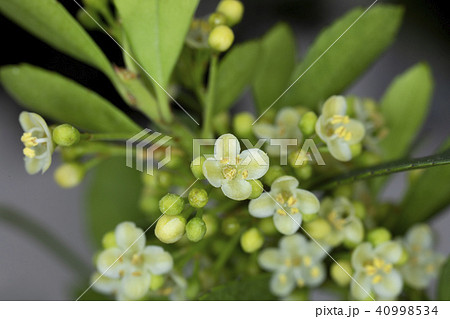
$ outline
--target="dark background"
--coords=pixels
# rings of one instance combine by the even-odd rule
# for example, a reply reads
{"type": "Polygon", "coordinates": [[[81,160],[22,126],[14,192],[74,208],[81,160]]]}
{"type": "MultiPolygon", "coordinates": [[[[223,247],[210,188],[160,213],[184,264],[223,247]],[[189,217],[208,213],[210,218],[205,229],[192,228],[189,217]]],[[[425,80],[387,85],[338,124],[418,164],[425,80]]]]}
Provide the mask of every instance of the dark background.
{"type": "MultiPolygon", "coordinates": [[[[396,42],[348,92],[363,96],[379,98],[395,76],[421,60],[430,63],[435,81],[435,92],[430,113],[426,121],[416,155],[430,154],[450,133],[449,83],[450,65],[449,53],[450,45],[450,29],[449,18],[444,9],[445,1],[431,1],[410,0],[406,1],[388,1],[404,5],[406,10],[403,24],[396,42]]],[[[31,177],[27,175],[23,167],[20,138],[21,130],[17,120],[21,109],[0,87],[0,135],[0,204],[19,208],[25,214],[46,227],[80,255],[80,259],[89,265],[93,253],[84,227],[83,194],[85,185],[69,191],[58,188],[52,180],[52,171],[55,165],[46,174],[31,177]]],[[[0,223],[0,300],[29,299],[71,299],[70,290],[76,279],[70,270],[56,260],[50,253],[21,232],[8,225],[0,223]]],[[[326,26],[355,6],[367,7],[374,1],[336,0],[246,0],[244,21],[234,28],[237,42],[261,36],[278,21],[288,22],[295,31],[299,51],[303,54],[322,28],[326,26]]],[[[26,62],[59,72],[94,90],[124,110],[128,110],[107,79],[99,72],[58,52],[21,29],[0,15],[0,27],[2,38],[0,65],[26,62]]],[[[448,254],[450,216],[447,212],[434,219],[432,224],[440,238],[439,251],[448,254]]],[[[92,35],[112,62],[121,63],[121,51],[106,35],[94,31],[92,35]]],[[[404,176],[400,174],[384,194],[385,198],[394,199],[401,195],[404,176]]],[[[213,11],[218,1],[202,0],[197,15],[201,16],[213,11]]],[[[251,98],[247,95],[239,101],[237,108],[251,108],[251,98]]],[[[63,4],[74,14],[78,8],[72,0],[62,0],[63,4]]],[[[322,294],[316,298],[325,298],[322,294]]]]}

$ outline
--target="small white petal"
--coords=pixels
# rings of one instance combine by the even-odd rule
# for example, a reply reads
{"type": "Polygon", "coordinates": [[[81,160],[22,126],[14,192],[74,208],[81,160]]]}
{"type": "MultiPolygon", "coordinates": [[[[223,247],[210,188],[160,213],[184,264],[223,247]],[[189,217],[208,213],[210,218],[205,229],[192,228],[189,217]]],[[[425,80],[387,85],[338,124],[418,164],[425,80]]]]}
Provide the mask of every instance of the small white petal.
{"type": "Polygon", "coordinates": [[[314,214],[318,212],[320,208],[320,203],[317,197],[311,192],[301,189],[296,189],[295,192],[296,197],[297,201],[297,206],[301,212],[301,213],[308,214],[314,214]]]}
{"type": "Polygon", "coordinates": [[[276,204],[272,197],[268,194],[266,193],[262,193],[258,198],[254,199],[249,202],[249,212],[253,217],[262,218],[269,217],[273,215],[276,209],[276,204]]]}
{"type": "Polygon", "coordinates": [[[267,248],[260,253],[258,257],[258,262],[260,266],[264,269],[268,271],[274,271],[278,269],[282,263],[282,259],[281,254],[278,249],[272,248],[267,248]]]}
{"type": "Polygon", "coordinates": [[[374,257],[374,252],[371,244],[367,242],[364,242],[356,247],[352,254],[351,259],[352,266],[356,271],[361,270],[363,270],[366,263],[371,261],[374,257]]]}
{"type": "Polygon", "coordinates": [[[294,290],[296,283],[291,273],[275,273],[274,275],[273,273],[270,283],[270,288],[273,294],[274,294],[280,297],[284,297],[288,295],[294,290]]]}
{"type": "Polygon", "coordinates": [[[173,260],[172,256],[161,247],[151,245],[153,246],[148,246],[144,249],[143,253],[145,265],[149,269],[152,274],[157,275],[165,274],[171,270],[173,266],[173,260]]]}
{"type": "Polygon", "coordinates": [[[239,167],[240,173],[245,169],[248,175],[245,179],[258,179],[265,175],[269,168],[269,158],[266,153],[259,149],[253,148],[255,149],[249,149],[242,152],[240,156],[241,161],[239,167]]]}
{"type": "Polygon", "coordinates": [[[326,100],[323,106],[322,113],[323,114],[325,118],[329,118],[333,116],[334,115],[344,115],[346,114],[347,104],[345,98],[341,96],[332,96],[326,100]]]}
{"type": "Polygon", "coordinates": [[[287,215],[281,215],[277,213],[275,213],[273,217],[275,228],[281,233],[285,235],[291,235],[295,233],[300,227],[302,220],[302,215],[299,213],[287,215]]]}
{"type": "Polygon", "coordinates": [[[115,293],[118,289],[120,282],[120,280],[107,277],[108,276],[101,276],[101,274],[97,272],[96,271],[91,278],[91,283],[93,284],[92,288],[97,291],[104,294],[111,294],[115,293]]]}
{"type": "Polygon", "coordinates": [[[252,189],[252,188],[251,184],[247,181],[239,178],[236,178],[232,180],[225,180],[221,188],[225,196],[237,201],[242,200],[249,199],[247,198],[251,195],[252,189]]]}
{"type": "Polygon", "coordinates": [[[271,188],[271,193],[277,194],[284,191],[289,192],[294,192],[296,188],[297,188],[299,184],[298,180],[294,177],[285,175],[287,176],[282,176],[278,178],[272,183],[271,188]]]}
{"type": "Polygon", "coordinates": [[[336,159],[345,162],[351,160],[352,156],[350,147],[347,142],[346,142],[339,138],[334,138],[336,139],[330,139],[327,141],[327,145],[331,155],[336,159]]]}
{"type": "Polygon", "coordinates": [[[392,270],[390,273],[382,275],[382,280],[378,283],[373,285],[373,289],[376,294],[383,298],[389,298],[389,299],[397,297],[401,291],[403,286],[403,282],[401,276],[397,270],[392,270]]]}
{"type": "Polygon", "coordinates": [[[305,253],[308,249],[308,242],[305,237],[299,234],[292,234],[294,235],[286,236],[282,237],[280,241],[279,242],[279,246],[282,251],[285,252],[290,255],[297,255],[301,253],[305,253]]]}
{"type": "Polygon", "coordinates": [[[355,279],[351,281],[351,290],[350,290],[353,297],[358,300],[366,300],[370,299],[371,301],[372,287],[371,282],[369,277],[362,271],[354,274],[353,278],[355,279]]]}
{"type": "Polygon", "coordinates": [[[122,280],[120,288],[120,294],[124,296],[128,300],[140,300],[146,295],[149,290],[151,279],[150,273],[144,272],[139,275],[127,274],[122,280]]]}
{"type": "Polygon", "coordinates": [[[145,246],[146,239],[144,233],[140,228],[136,227],[134,223],[130,222],[123,222],[116,226],[115,233],[116,242],[119,248],[123,250],[127,250],[127,254],[130,253],[130,254],[141,251],[145,246]]]}
{"type": "MultiPolygon", "coordinates": [[[[221,135],[216,141],[214,148],[214,156],[217,160],[230,159],[231,161],[235,161],[237,157],[240,153],[240,146],[239,141],[234,135],[230,134],[221,135]]],[[[235,162],[230,164],[236,164],[235,162]]]]}
{"type": "Polygon", "coordinates": [[[385,261],[389,263],[396,263],[401,257],[403,253],[403,250],[401,246],[398,242],[390,241],[379,244],[374,250],[374,253],[379,257],[385,261]]]}
{"type": "Polygon", "coordinates": [[[259,138],[269,139],[272,138],[276,137],[276,128],[272,125],[264,123],[258,123],[253,126],[253,131],[255,135],[259,138]]]}
{"type": "Polygon", "coordinates": [[[222,165],[219,161],[214,158],[209,158],[207,159],[206,159],[203,165],[202,170],[203,174],[210,184],[215,187],[221,187],[223,182],[225,179],[223,175],[222,169],[222,165]]]}
{"type": "Polygon", "coordinates": [[[105,250],[100,253],[97,259],[96,265],[99,272],[105,276],[112,278],[119,278],[119,273],[125,269],[127,265],[124,264],[123,257],[121,257],[122,253],[121,249],[115,248],[110,248],[105,250]]]}

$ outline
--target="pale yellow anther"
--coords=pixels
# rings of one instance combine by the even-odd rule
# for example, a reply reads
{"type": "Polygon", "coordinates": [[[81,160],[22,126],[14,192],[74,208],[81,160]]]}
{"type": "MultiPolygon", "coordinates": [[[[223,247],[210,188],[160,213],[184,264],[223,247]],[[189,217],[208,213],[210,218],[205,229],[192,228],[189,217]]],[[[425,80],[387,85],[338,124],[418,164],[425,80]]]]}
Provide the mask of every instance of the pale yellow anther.
{"type": "Polygon", "coordinates": [[[280,208],[279,210],[278,208],[276,212],[280,215],[283,216],[287,215],[287,214],[284,210],[280,208]]]}
{"type": "Polygon", "coordinates": [[[392,269],[392,264],[387,264],[383,267],[383,271],[386,273],[390,273],[392,269]]]}
{"type": "Polygon", "coordinates": [[[349,123],[350,120],[348,116],[338,115],[333,115],[332,119],[331,120],[331,124],[335,124],[342,123],[346,124],[349,123]]]}
{"type": "Polygon", "coordinates": [[[285,200],[282,194],[280,193],[278,194],[277,194],[275,198],[277,202],[283,205],[285,202],[285,200]]]}
{"type": "Polygon", "coordinates": [[[304,258],[303,256],[303,262],[306,266],[310,266],[312,261],[310,257],[309,256],[305,256],[304,258]]]}
{"type": "Polygon", "coordinates": [[[243,179],[247,179],[249,174],[248,175],[248,170],[244,170],[243,172],[242,170],[242,177],[243,179]]]}
{"type": "Polygon", "coordinates": [[[224,159],[220,160],[220,163],[223,164],[228,164],[229,162],[229,158],[222,158],[224,159]]]}
{"type": "Polygon", "coordinates": [[[125,275],[125,274],[124,270],[120,270],[119,272],[119,276],[122,277],[125,275]]]}
{"type": "Polygon", "coordinates": [[[434,273],[435,269],[435,268],[432,264],[428,264],[425,269],[426,272],[430,274],[433,273],[434,273]]]}
{"type": "Polygon", "coordinates": [[[139,271],[134,271],[133,273],[132,271],[132,276],[136,276],[137,277],[142,275],[143,274],[139,271]]]}
{"type": "Polygon", "coordinates": [[[237,169],[229,166],[228,166],[224,168],[223,169],[223,175],[226,179],[230,180],[234,179],[237,174],[237,169]]]}
{"type": "Polygon", "coordinates": [[[305,281],[302,279],[300,278],[296,280],[298,287],[300,287],[300,288],[304,286],[305,285],[305,281]]]}
{"type": "Polygon", "coordinates": [[[26,132],[22,135],[21,140],[21,141],[24,145],[24,146],[28,148],[31,147],[38,145],[36,137],[33,137],[31,133],[26,132]]]}
{"type": "Polygon", "coordinates": [[[296,214],[299,213],[299,209],[295,207],[292,207],[290,210],[291,215],[292,214],[296,214]]]}
{"type": "Polygon", "coordinates": [[[352,133],[351,132],[347,132],[344,137],[345,142],[346,141],[349,141],[352,137],[352,133]]]}
{"type": "Polygon", "coordinates": [[[292,267],[292,260],[290,258],[286,258],[288,259],[285,259],[284,263],[286,267],[292,267]]]}
{"type": "Polygon", "coordinates": [[[279,277],[280,283],[285,284],[287,281],[287,276],[284,274],[280,274],[279,277]]]}
{"type": "Polygon", "coordinates": [[[320,269],[317,267],[313,267],[310,272],[310,273],[313,278],[317,278],[320,274],[320,269]]]}
{"type": "Polygon", "coordinates": [[[140,264],[139,263],[142,261],[142,257],[140,255],[136,254],[135,253],[132,257],[131,263],[134,265],[140,264]]]}
{"type": "Polygon", "coordinates": [[[291,196],[290,196],[287,201],[288,206],[291,207],[295,204],[296,204],[297,201],[295,197],[291,196]]]}
{"type": "Polygon", "coordinates": [[[374,258],[373,263],[373,264],[376,268],[381,269],[384,265],[385,264],[383,260],[379,258],[374,258]]]}
{"type": "Polygon", "coordinates": [[[23,153],[26,157],[30,158],[34,158],[36,155],[35,151],[32,149],[28,147],[27,147],[23,149],[23,153]]]}
{"type": "Polygon", "coordinates": [[[370,265],[366,265],[368,266],[365,266],[365,270],[368,275],[370,276],[374,275],[377,271],[377,270],[374,266],[370,265]]]}
{"type": "Polygon", "coordinates": [[[377,284],[377,283],[381,282],[382,278],[382,277],[381,275],[377,275],[373,277],[372,282],[373,284],[377,284]]]}

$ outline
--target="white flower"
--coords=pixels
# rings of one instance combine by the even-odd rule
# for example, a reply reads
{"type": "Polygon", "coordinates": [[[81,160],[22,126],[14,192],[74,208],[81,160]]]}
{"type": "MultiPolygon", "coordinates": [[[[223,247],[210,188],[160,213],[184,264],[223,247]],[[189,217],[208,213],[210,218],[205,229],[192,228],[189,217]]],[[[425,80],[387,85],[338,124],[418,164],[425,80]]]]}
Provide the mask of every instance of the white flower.
{"type": "Polygon", "coordinates": [[[273,139],[281,139],[276,143],[280,143],[282,145],[266,145],[266,151],[272,156],[280,156],[280,151],[283,145],[289,150],[297,149],[297,146],[290,145],[290,141],[287,139],[297,139],[297,143],[298,145],[303,138],[303,136],[298,125],[300,118],[298,111],[291,107],[284,107],[279,111],[275,120],[275,124],[273,125],[265,123],[259,123],[254,125],[253,128],[254,134],[259,138],[263,138],[268,140],[273,139]]]}
{"type": "Polygon", "coordinates": [[[429,226],[425,224],[419,224],[411,228],[407,233],[403,241],[404,246],[409,255],[409,258],[405,264],[400,268],[403,278],[408,285],[416,289],[424,289],[430,284],[431,280],[435,278],[439,272],[439,270],[445,260],[444,256],[433,251],[433,239],[432,232],[429,226]]]}
{"type": "Polygon", "coordinates": [[[93,287],[98,291],[103,293],[114,294],[118,300],[138,300],[143,298],[149,292],[152,276],[156,276],[169,273],[173,266],[173,260],[170,254],[160,247],[152,245],[145,246],[146,239],[142,230],[136,227],[134,223],[128,222],[124,222],[116,226],[115,233],[115,238],[117,246],[106,249],[99,254],[96,264],[98,273],[96,273],[92,279],[94,281],[102,274],[103,274],[93,287]]]}
{"type": "Polygon", "coordinates": [[[20,125],[24,131],[21,140],[25,147],[23,150],[26,171],[30,174],[35,174],[42,170],[42,174],[50,167],[53,150],[53,144],[50,130],[45,121],[41,116],[35,113],[25,112],[21,112],[19,118],[20,125]]]}
{"type": "Polygon", "coordinates": [[[202,167],[203,173],[210,184],[215,187],[220,187],[225,195],[230,198],[236,200],[245,200],[252,194],[252,187],[249,181],[261,178],[267,171],[269,167],[269,158],[264,152],[256,148],[245,150],[241,153],[238,139],[233,134],[224,134],[216,140],[214,148],[214,156],[206,159],[202,167]]]}
{"type": "Polygon", "coordinates": [[[313,214],[318,212],[320,207],[320,202],[314,194],[305,190],[297,188],[299,184],[298,180],[291,176],[283,176],[278,178],[272,183],[270,192],[261,194],[261,196],[250,201],[249,206],[249,213],[253,216],[259,218],[273,217],[274,224],[278,231],[285,235],[290,235],[296,232],[300,227],[302,220],[302,214],[313,214]]]}
{"type": "Polygon", "coordinates": [[[321,284],[324,280],[326,276],[325,266],[322,261],[327,253],[315,243],[310,241],[307,241],[305,237],[299,234],[293,235],[284,237],[280,240],[278,249],[274,248],[268,248],[262,251],[258,258],[259,265],[265,270],[273,272],[270,286],[271,292],[280,297],[284,297],[290,294],[296,286],[301,287],[307,286],[311,287],[315,287],[321,284]]]}
{"type": "Polygon", "coordinates": [[[370,299],[370,295],[375,295],[376,299],[392,300],[396,298],[401,292],[403,285],[403,281],[399,271],[393,267],[400,259],[402,255],[402,248],[399,243],[392,241],[388,241],[378,245],[374,248],[369,242],[360,243],[353,252],[351,258],[352,266],[355,270],[351,287],[351,292],[354,297],[359,300],[365,300],[370,299]]]}
{"type": "Polygon", "coordinates": [[[359,143],[364,137],[365,133],[365,129],[363,125],[359,120],[351,119],[346,115],[347,105],[345,98],[341,96],[331,96],[324,104],[322,112],[316,123],[316,132],[319,136],[327,145],[330,152],[333,157],[340,161],[349,161],[352,157],[350,146],[359,143]]]}

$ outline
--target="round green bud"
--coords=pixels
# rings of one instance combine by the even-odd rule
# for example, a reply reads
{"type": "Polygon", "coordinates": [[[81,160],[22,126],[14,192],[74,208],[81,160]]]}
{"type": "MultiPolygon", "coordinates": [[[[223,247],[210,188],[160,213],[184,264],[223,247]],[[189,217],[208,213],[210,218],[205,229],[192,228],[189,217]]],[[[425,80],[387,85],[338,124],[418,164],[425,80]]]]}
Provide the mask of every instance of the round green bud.
{"type": "Polygon", "coordinates": [[[247,253],[252,253],[260,249],[262,246],[264,242],[264,238],[260,231],[256,228],[250,228],[249,230],[245,231],[242,235],[240,239],[240,243],[243,250],[247,253]]]}
{"type": "Polygon", "coordinates": [[[222,112],[216,115],[215,115],[212,121],[214,129],[220,136],[229,132],[230,118],[229,113],[227,112],[222,112]]]}
{"type": "Polygon", "coordinates": [[[309,161],[308,156],[306,152],[302,150],[297,150],[297,151],[290,153],[288,157],[288,161],[291,167],[302,167],[307,165],[309,161]]]}
{"type": "Polygon", "coordinates": [[[282,167],[277,165],[271,165],[268,170],[267,172],[262,178],[263,183],[269,186],[274,182],[277,178],[285,175],[285,173],[282,167]]]}
{"type": "Polygon", "coordinates": [[[188,239],[193,242],[197,242],[204,238],[207,228],[206,229],[206,224],[203,220],[203,219],[198,217],[194,217],[187,223],[186,228],[186,234],[188,239]]]}
{"type": "Polygon", "coordinates": [[[352,280],[350,276],[352,276],[353,272],[353,270],[349,261],[347,260],[337,260],[337,263],[333,263],[330,268],[330,275],[331,277],[339,286],[344,287],[348,286],[351,281],[352,280]]]}
{"type": "Polygon", "coordinates": [[[175,194],[168,193],[163,197],[160,199],[159,204],[160,211],[164,214],[169,215],[177,215],[181,213],[184,207],[184,202],[183,198],[175,194]]]}
{"type": "Polygon", "coordinates": [[[409,254],[403,246],[402,249],[402,254],[400,258],[395,264],[395,265],[400,266],[404,265],[408,260],[409,258],[409,254]]]}
{"type": "Polygon", "coordinates": [[[242,112],[240,113],[239,113],[234,116],[232,126],[233,126],[233,130],[238,137],[243,138],[250,138],[253,136],[252,127],[252,123],[253,123],[255,119],[253,115],[251,113],[247,112],[242,112]]]}
{"type": "Polygon", "coordinates": [[[202,217],[202,218],[206,225],[206,231],[205,238],[214,235],[217,231],[218,226],[218,222],[216,217],[210,214],[204,214],[202,217]]]}
{"type": "Polygon", "coordinates": [[[318,219],[319,214],[317,213],[313,213],[315,214],[302,214],[302,221],[306,223],[310,222],[316,219],[317,217],[318,219]]]}
{"type": "Polygon", "coordinates": [[[368,241],[374,245],[372,246],[377,246],[380,244],[388,241],[391,240],[392,236],[388,229],[387,229],[383,227],[379,227],[372,230],[368,232],[367,237],[367,241],[368,241]]]}
{"type": "Polygon", "coordinates": [[[361,143],[358,143],[350,145],[350,149],[351,151],[352,157],[356,157],[360,155],[362,152],[362,145],[361,143]]]}
{"type": "Polygon", "coordinates": [[[223,220],[221,228],[223,233],[228,236],[231,236],[238,232],[240,228],[240,224],[237,218],[235,217],[228,217],[223,220]]]}
{"type": "Polygon", "coordinates": [[[53,131],[53,141],[58,145],[68,147],[66,146],[71,146],[79,142],[80,138],[80,134],[78,130],[74,127],[68,124],[64,124],[57,126],[53,131]]]}
{"type": "Polygon", "coordinates": [[[277,229],[275,227],[272,217],[268,217],[260,220],[258,226],[261,231],[266,235],[274,235],[278,233],[277,229]]]}
{"type": "Polygon", "coordinates": [[[220,25],[224,25],[227,23],[227,19],[225,15],[223,13],[219,12],[213,12],[209,17],[208,21],[211,27],[215,27],[220,25]]]}
{"type": "Polygon", "coordinates": [[[354,208],[355,214],[355,216],[359,218],[360,219],[364,219],[366,215],[366,211],[365,207],[363,203],[359,201],[353,201],[352,203],[354,208]]]}
{"type": "Polygon", "coordinates": [[[331,227],[329,223],[329,222],[322,218],[317,218],[305,224],[304,227],[305,231],[312,237],[315,239],[322,239],[326,237],[331,231],[331,227]]]}
{"type": "Polygon", "coordinates": [[[165,277],[162,275],[151,275],[150,287],[149,287],[151,291],[155,291],[159,289],[163,286],[165,281],[165,277]]]}
{"type": "Polygon", "coordinates": [[[55,170],[54,175],[54,180],[60,187],[65,188],[72,188],[78,186],[82,181],[85,175],[85,168],[81,164],[75,163],[67,163],[60,166],[55,170]]]}
{"type": "Polygon", "coordinates": [[[341,185],[334,189],[333,194],[336,197],[342,197],[351,198],[351,197],[353,194],[353,189],[352,185],[341,185]]]}
{"type": "Polygon", "coordinates": [[[249,195],[249,199],[255,199],[259,197],[262,193],[264,189],[262,184],[261,181],[257,180],[249,180],[250,185],[251,183],[252,188],[252,192],[250,196],[249,195]]]}
{"type": "Polygon", "coordinates": [[[103,236],[102,241],[102,247],[105,249],[112,248],[117,246],[116,240],[115,233],[114,231],[110,231],[103,236]]]}
{"type": "Polygon", "coordinates": [[[311,177],[313,173],[313,169],[311,165],[306,165],[306,166],[295,168],[295,171],[300,180],[307,180],[311,177]]]}
{"type": "Polygon", "coordinates": [[[184,234],[186,225],[186,219],[179,215],[176,216],[162,215],[158,221],[155,228],[155,236],[162,242],[168,244],[176,242],[181,239],[184,234]]]}
{"type": "Polygon", "coordinates": [[[318,118],[315,112],[309,111],[309,112],[304,113],[299,122],[299,127],[301,131],[305,136],[309,136],[313,134],[315,131],[315,126],[318,118]]]}
{"type": "Polygon", "coordinates": [[[202,168],[204,163],[206,159],[204,156],[199,156],[192,161],[190,167],[193,174],[196,178],[200,179],[204,179],[205,177],[203,174],[202,168]]]}
{"type": "Polygon", "coordinates": [[[197,208],[201,208],[205,206],[208,202],[208,195],[206,191],[206,190],[199,188],[193,188],[189,193],[188,197],[189,203],[192,207],[197,208]]]}
{"type": "Polygon", "coordinates": [[[228,50],[231,46],[234,40],[234,34],[232,30],[228,27],[224,25],[222,25],[214,28],[211,32],[208,39],[208,43],[211,48],[217,51],[222,52],[228,50]]]}
{"type": "Polygon", "coordinates": [[[353,241],[349,239],[345,238],[347,239],[344,239],[343,243],[344,247],[346,247],[348,249],[353,249],[357,247],[360,242],[353,241]]]}
{"type": "Polygon", "coordinates": [[[240,1],[234,0],[222,0],[219,4],[217,8],[217,12],[219,12],[225,15],[227,22],[228,26],[233,26],[240,22],[242,19],[244,11],[244,7],[243,5],[240,1]]]}

